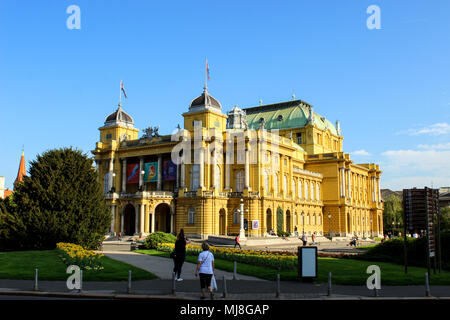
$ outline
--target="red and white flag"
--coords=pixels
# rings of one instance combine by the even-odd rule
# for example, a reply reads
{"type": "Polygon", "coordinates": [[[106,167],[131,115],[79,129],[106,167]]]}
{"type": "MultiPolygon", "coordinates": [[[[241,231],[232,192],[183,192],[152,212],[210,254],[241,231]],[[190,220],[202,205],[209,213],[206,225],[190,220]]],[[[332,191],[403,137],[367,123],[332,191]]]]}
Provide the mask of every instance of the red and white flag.
{"type": "Polygon", "coordinates": [[[121,80],[121,90],[122,90],[125,97],[126,99],[127,97],[127,96],[125,92],[124,85],[123,87],[123,83],[121,80]]]}

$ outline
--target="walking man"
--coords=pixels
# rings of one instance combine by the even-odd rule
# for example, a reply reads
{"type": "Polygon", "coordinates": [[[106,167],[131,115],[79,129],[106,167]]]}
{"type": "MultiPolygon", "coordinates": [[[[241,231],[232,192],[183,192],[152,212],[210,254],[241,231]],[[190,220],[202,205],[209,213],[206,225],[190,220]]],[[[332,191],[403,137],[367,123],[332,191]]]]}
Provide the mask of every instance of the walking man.
{"type": "Polygon", "coordinates": [[[234,248],[236,248],[236,246],[239,246],[239,249],[242,250],[241,246],[239,242],[239,235],[237,235],[235,239],[235,243],[234,248]]]}

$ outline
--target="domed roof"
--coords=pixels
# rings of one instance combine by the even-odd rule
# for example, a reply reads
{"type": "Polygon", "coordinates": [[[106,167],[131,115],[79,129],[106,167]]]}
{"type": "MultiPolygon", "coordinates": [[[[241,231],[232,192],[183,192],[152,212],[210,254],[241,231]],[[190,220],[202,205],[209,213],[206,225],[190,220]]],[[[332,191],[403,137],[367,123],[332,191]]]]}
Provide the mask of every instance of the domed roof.
{"type": "Polygon", "coordinates": [[[134,127],[134,121],[130,115],[123,111],[120,104],[117,110],[106,118],[105,122],[105,126],[121,125],[124,126],[130,127],[134,127]]]}
{"type": "Polygon", "coordinates": [[[205,89],[203,93],[198,97],[193,100],[190,104],[189,109],[191,111],[196,111],[196,109],[200,109],[204,108],[208,109],[209,108],[215,108],[221,110],[222,107],[219,101],[213,97],[208,93],[206,89],[205,89]]]}

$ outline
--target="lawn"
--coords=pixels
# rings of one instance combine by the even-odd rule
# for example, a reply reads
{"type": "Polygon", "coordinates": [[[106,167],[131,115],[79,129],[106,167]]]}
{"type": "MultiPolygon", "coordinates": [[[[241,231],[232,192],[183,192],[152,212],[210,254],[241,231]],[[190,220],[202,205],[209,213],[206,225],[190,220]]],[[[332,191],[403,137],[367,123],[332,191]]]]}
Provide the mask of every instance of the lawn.
{"type": "MultiPolygon", "coordinates": [[[[349,285],[365,285],[367,280],[370,275],[366,273],[367,267],[371,265],[379,265],[381,272],[381,285],[424,285],[426,268],[412,267],[408,267],[408,274],[404,275],[404,267],[401,265],[383,262],[373,262],[349,259],[327,258],[318,258],[318,277],[315,282],[318,283],[326,283],[328,280],[328,273],[332,272],[332,281],[334,284],[349,285]]],[[[281,280],[298,280],[297,274],[297,270],[277,270],[270,268],[238,263],[236,271],[240,274],[253,276],[269,280],[275,280],[278,273],[281,280]]],[[[450,285],[450,272],[443,272],[431,275],[430,280],[430,285],[450,285]]],[[[234,266],[234,262],[219,259],[215,259],[215,268],[226,271],[233,272],[234,266]]],[[[155,250],[135,250],[139,253],[154,255],[169,258],[169,253],[155,250]]],[[[197,263],[197,256],[186,256],[186,262],[197,263]]]]}
{"type": "MultiPolygon", "coordinates": [[[[67,280],[69,274],[65,273],[67,268],[58,255],[58,251],[56,250],[26,251],[0,252],[0,279],[13,279],[30,280],[34,279],[35,268],[39,268],[39,280],[67,280]]],[[[128,270],[132,270],[132,276],[133,280],[155,279],[156,276],[146,271],[122,262],[114,260],[105,256],[101,258],[104,269],[99,271],[87,270],[83,271],[83,280],[90,281],[128,281],[128,270]]]]}

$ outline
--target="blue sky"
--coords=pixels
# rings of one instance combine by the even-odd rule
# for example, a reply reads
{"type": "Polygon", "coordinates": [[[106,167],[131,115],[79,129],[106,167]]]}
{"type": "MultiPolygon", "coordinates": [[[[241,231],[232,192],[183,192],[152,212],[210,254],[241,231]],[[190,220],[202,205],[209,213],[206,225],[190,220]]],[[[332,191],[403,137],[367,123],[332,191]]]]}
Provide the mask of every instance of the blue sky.
{"type": "Polygon", "coordinates": [[[242,107],[256,106],[261,98],[264,104],[290,100],[293,93],[299,98],[314,105],[314,111],[332,121],[340,120],[344,139],[344,150],[358,163],[376,162],[380,164],[383,170],[382,187],[396,190],[416,186],[450,186],[450,19],[450,1],[252,1],[80,1],[42,1],[0,0],[0,175],[6,176],[6,186],[11,188],[16,175],[23,144],[28,162],[47,149],[72,146],[90,153],[99,137],[98,129],[118,105],[119,83],[122,77],[128,97],[122,107],[134,118],[137,129],[158,125],[162,134],[170,134],[182,120],[182,113],[187,110],[190,101],[201,93],[204,82],[204,63],[207,56],[210,68],[209,92],[221,102],[225,112],[236,104],[242,107]],[[81,29],[69,30],[66,25],[68,5],[78,5],[81,11],[81,29]],[[368,30],[366,9],[373,4],[378,5],[381,13],[381,29],[368,30]]]}

